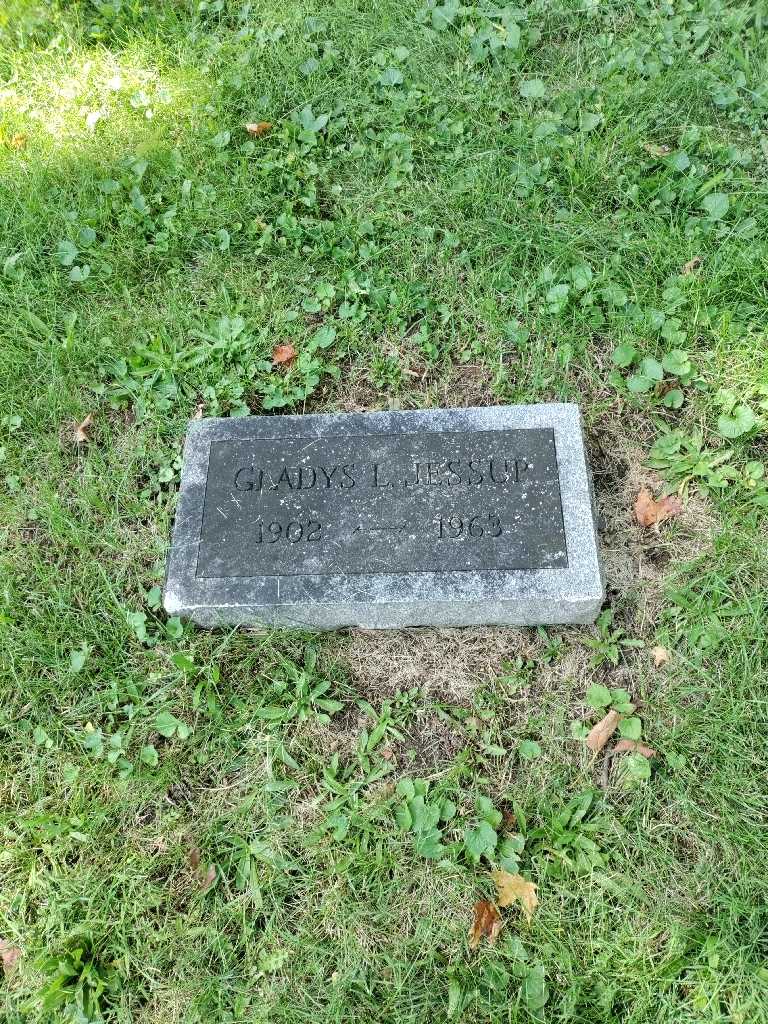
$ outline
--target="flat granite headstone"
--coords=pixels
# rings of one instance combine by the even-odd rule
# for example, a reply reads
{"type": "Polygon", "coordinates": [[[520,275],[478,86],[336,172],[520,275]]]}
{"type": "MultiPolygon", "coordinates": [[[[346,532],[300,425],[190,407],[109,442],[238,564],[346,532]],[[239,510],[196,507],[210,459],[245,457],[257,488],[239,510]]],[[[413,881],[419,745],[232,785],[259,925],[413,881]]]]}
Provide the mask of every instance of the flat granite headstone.
{"type": "Polygon", "coordinates": [[[256,417],[191,421],[187,434],[180,492],[164,596],[166,612],[188,617],[201,625],[253,624],[331,628],[350,626],[389,628],[417,625],[538,624],[594,622],[604,598],[591,486],[578,408],[567,404],[538,405],[379,413],[256,417]]]}

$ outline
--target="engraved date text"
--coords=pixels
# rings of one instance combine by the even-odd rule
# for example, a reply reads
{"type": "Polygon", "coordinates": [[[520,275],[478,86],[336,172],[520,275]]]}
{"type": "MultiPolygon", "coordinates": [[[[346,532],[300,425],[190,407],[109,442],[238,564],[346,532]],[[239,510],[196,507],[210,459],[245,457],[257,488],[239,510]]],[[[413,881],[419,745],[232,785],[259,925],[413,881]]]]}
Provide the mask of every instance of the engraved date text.
{"type": "Polygon", "coordinates": [[[283,523],[277,520],[269,522],[258,520],[254,525],[256,543],[276,543],[280,541],[296,544],[301,541],[319,541],[321,538],[322,524],[316,520],[303,521],[293,520],[283,523]]]}
{"type": "Polygon", "coordinates": [[[485,514],[455,514],[447,517],[441,516],[437,519],[438,535],[441,539],[463,540],[500,537],[503,531],[500,517],[489,513],[485,514]]]}

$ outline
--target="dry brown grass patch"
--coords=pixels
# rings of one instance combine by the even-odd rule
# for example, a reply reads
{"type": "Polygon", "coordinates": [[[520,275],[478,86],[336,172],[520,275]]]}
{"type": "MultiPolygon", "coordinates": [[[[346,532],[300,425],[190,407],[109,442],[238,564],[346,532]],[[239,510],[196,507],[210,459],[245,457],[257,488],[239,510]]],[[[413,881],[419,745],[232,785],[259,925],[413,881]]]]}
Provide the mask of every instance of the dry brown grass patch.
{"type": "Polygon", "coordinates": [[[391,631],[361,630],[350,631],[339,653],[361,691],[369,700],[389,698],[402,691],[418,686],[427,698],[451,704],[469,704],[474,689],[478,684],[500,674],[506,661],[519,657],[533,657],[538,641],[535,631],[516,628],[494,627],[436,628],[426,627],[391,631]]]}

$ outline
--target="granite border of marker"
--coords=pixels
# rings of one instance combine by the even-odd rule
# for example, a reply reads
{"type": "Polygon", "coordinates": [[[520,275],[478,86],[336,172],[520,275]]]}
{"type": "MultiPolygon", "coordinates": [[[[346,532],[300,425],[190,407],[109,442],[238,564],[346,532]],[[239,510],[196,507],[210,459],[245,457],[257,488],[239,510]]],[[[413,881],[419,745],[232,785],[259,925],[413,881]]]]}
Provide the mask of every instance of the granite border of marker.
{"type": "Polygon", "coordinates": [[[164,593],[164,610],[207,627],[230,625],[300,627],[313,629],[360,628],[399,628],[411,626],[538,625],[594,622],[605,599],[592,487],[578,406],[571,404],[550,403],[524,406],[500,406],[397,412],[211,418],[189,422],[184,452],[182,478],[164,593]],[[537,428],[553,430],[568,561],[567,568],[354,574],[322,573],[312,576],[255,576],[219,578],[196,577],[211,442],[268,438],[278,445],[281,438],[360,435],[361,441],[374,434],[454,433],[537,428]]]}

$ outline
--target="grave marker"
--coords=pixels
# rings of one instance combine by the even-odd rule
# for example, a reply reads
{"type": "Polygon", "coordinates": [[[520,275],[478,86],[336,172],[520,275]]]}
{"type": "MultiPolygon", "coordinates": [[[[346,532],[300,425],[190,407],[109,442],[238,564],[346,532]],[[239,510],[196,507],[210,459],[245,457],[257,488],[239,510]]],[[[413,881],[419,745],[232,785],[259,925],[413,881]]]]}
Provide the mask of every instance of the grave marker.
{"type": "Polygon", "coordinates": [[[260,417],[191,421],[187,437],[181,487],[164,597],[166,610],[208,626],[223,624],[266,624],[328,628],[351,626],[381,628],[413,625],[538,624],[594,621],[603,599],[592,497],[578,409],[572,405],[548,405],[381,413],[260,417]]]}

